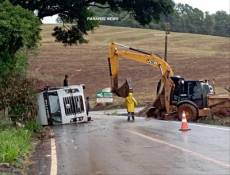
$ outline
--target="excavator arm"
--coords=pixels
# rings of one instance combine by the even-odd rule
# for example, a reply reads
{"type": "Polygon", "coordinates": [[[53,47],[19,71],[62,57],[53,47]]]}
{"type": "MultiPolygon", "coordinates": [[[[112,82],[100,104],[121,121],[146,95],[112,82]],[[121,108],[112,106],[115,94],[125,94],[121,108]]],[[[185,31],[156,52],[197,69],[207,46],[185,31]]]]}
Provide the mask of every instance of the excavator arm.
{"type": "Polygon", "coordinates": [[[118,84],[119,62],[119,58],[123,58],[128,59],[149,65],[160,70],[162,76],[160,81],[160,85],[158,90],[157,97],[153,104],[153,106],[161,110],[165,110],[167,113],[172,112],[172,110],[170,104],[170,99],[172,90],[174,86],[174,84],[170,77],[174,75],[173,71],[168,63],[165,61],[159,56],[155,54],[149,53],[145,51],[133,48],[123,45],[116,43],[111,43],[109,49],[109,59],[108,57],[110,71],[111,81],[112,91],[116,94],[121,97],[125,97],[128,95],[129,89],[132,89],[131,85],[129,80],[119,88],[118,84]]]}

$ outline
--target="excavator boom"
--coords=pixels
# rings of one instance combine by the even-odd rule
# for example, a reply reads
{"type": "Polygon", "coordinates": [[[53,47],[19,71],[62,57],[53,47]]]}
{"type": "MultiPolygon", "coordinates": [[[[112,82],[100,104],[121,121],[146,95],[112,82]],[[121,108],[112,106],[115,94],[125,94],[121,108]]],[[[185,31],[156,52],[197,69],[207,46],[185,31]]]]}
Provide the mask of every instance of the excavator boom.
{"type": "Polygon", "coordinates": [[[161,84],[158,93],[158,95],[153,105],[154,106],[161,109],[165,109],[167,112],[171,112],[170,105],[170,96],[172,89],[174,86],[174,84],[170,77],[172,77],[174,74],[173,70],[167,62],[159,56],[155,54],[141,50],[133,48],[123,45],[116,43],[111,43],[109,49],[109,59],[108,57],[110,71],[111,81],[112,91],[116,94],[121,97],[125,97],[128,95],[129,89],[132,89],[130,81],[128,79],[119,89],[118,84],[119,62],[119,58],[123,58],[128,59],[149,65],[155,68],[159,68],[162,75],[161,80],[161,84]]]}

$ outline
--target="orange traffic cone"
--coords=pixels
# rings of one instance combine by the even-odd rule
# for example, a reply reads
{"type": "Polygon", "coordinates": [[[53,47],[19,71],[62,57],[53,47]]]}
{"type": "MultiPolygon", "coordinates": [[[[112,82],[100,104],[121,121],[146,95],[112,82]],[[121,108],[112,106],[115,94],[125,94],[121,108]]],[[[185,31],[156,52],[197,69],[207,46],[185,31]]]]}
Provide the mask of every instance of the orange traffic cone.
{"type": "Polygon", "coordinates": [[[183,131],[187,131],[192,129],[189,129],[188,124],[186,117],[186,114],[184,110],[182,113],[182,119],[181,128],[178,130],[183,131]]]}

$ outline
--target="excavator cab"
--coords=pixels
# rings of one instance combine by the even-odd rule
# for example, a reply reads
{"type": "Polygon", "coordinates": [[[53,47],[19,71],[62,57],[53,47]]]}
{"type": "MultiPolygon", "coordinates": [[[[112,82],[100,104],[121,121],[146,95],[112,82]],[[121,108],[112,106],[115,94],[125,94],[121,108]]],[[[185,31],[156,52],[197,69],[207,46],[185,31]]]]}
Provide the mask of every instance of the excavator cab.
{"type": "Polygon", "coordinates": [[[176,106],[179,114],[178,116],[180,120],[180,114],[184,111],[186,111],[187,119],[190,120],[196,120],[202,110],[208,107],[208,95],[213,93],[213,88],[207,81],[191,80],[185,80],[184,78],[178,77],[171,77],[175,85],[172,93],[171,94],[171,105],[176,106]]]}
{"type": "Polygon", "coordinates": [[[187,81],[182,78],[175,77],[177,78],[172,77],[173,82],[174,80],[175,87],[171,97],[171,103],[174,105],[176,105],[184,101],[190,101],[196,105],[198,109],[199,108],[204,108],[208,106],[207,101],[207,95],[211,93],[211,89],[210,88],[211,86],[203,81],[199,81],[193,80],[187,81]]]}

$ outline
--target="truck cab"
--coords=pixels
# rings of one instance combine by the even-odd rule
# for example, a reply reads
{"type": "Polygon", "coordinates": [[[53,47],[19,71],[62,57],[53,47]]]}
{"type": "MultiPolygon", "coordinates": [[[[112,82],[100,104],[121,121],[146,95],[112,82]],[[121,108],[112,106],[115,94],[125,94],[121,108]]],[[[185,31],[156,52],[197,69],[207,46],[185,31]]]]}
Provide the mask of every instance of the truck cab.
{"type": "Polygon", "coordinates": [[[62,87],[57,87],[49,88],[51,87],[44,88],[40,93],[39,92],[37,97],[38,111],[37,119],[40,124],[43,125],[50,125],[65,124],[81,122],[86,122],[89,120],[86,111],[86,107],[84,93],[84,85],[72,85],[74,86],[62,87]]]}

